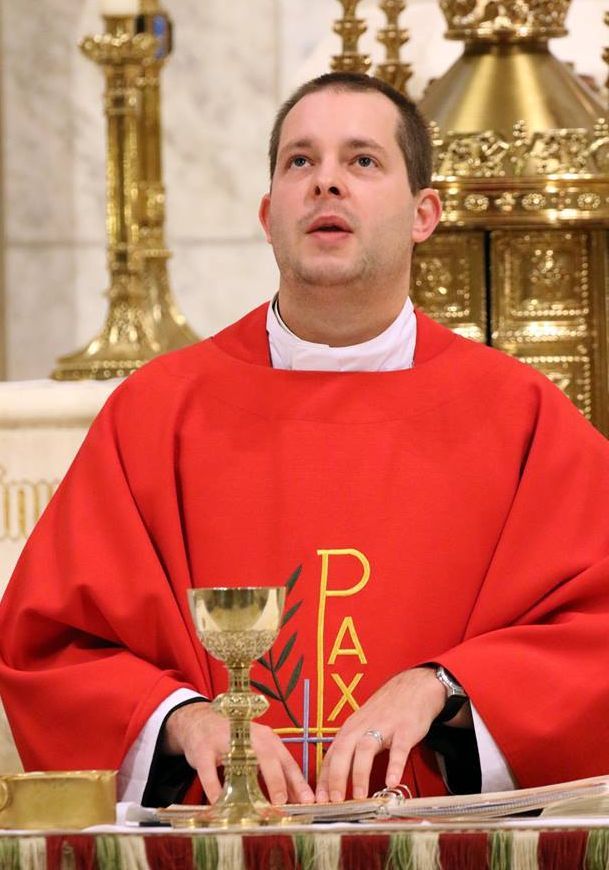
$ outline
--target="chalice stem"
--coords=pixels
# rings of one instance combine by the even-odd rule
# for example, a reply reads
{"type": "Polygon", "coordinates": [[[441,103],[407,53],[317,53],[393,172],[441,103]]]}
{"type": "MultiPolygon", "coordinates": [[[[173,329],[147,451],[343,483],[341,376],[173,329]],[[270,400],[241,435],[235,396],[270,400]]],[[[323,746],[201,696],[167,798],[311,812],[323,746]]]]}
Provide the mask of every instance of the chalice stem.
{"type": "Polygon", "coordinates": [[[251,696],[250,683],[250,675],[251,665],[230,667],[228,695],[242,695],[246,703],[230,717],[230,740],[229,751],[224,757],[224,787],[217,804],[221,805],[227,802],[248,800],[256,804],[268,804],[259,786],[257,774],[258,769],[256,757],[251,747],[251,730],[252,708],[248,702],[251,696]]]}

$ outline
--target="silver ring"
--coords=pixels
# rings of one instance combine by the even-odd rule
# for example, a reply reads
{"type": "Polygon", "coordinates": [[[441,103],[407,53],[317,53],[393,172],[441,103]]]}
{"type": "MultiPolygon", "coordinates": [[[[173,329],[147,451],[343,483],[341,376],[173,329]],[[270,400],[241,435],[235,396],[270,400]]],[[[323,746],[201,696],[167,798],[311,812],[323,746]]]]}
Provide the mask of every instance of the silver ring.
{"type": "Polygon", "coordinates": [[[382,734],[379,730],[371,729],[364,732],[364,736],[368,735],[378,741],[381,746],[385,745],[384,744],[384,738],[382,734]]]}

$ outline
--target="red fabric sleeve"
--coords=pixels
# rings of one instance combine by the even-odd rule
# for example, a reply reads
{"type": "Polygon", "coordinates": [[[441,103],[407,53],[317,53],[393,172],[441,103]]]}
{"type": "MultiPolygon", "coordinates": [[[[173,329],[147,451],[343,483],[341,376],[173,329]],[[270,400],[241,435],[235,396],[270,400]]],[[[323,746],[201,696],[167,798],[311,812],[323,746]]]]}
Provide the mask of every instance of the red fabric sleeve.
{"type": "MultiPolygon", "coordinates": [[[[521,788],[577,778],[609,771],[609,515],[607,509],[609,490],[609,450],[606,440],[586,422],[573,405],[553,387],[540,379],[538,411],[535,428],[523,463],[520,483],[468,624],[462,644],[437,657],[461,681],[494,738],[502,750],[521,788]]],[[[508,417],[512,410],[508,403],[505,410],[508,417]]]]}
{"type": "Polygon", "coordinates": [[[142,386],[135,375],[129,384],[130,404],[123,402],[123,387],[119,387],[93,425],[68,474],[28,542],[0,606],[0,690],[25,769],[117,768],[151,712],[175,689],[185,686],[210,695],[205,660],[191,625],[186,594],[190,579],[179,523],[178,497],[172,476],[175,433],[157,416],[155,391],[145,379],[142,386]],[[138,506],[138,499],[147,500],[146,521],[138,506]]]}

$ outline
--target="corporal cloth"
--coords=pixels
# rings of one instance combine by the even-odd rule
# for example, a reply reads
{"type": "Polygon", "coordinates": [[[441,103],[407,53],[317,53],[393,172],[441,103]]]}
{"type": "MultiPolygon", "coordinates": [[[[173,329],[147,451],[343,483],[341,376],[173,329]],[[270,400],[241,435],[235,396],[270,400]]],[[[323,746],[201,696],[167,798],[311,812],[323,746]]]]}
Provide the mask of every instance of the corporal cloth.
{"type": "MultiPolygon", "coordinates": [[[[263,721],[295,740],[312,740],[308,754],[312,780],[324,745],[352,711],[393,674],[427,660],[441,661],[460,679],[523,787],[607,772],[609,768],[609,524],[606,519],[609,488],[609,445],[542,375],[499,353],[461,339],[418,313],[417,351],[413,370],[376,373],[285,372],[270,368],[263,306],[215,338],[152,362],[113,393],[25,550],[0,608],[0,686],[26,768],[117,767],[155,706],[180,686],[212,696],[226,688],[225,668],[205,655],[192,628],[185,590],[195,585],[290,585],[285,624],[270,656],[254,667],[253,678],[272,701],[263,721]]],[[[415,752],[405,779],[420,794],[443,790],[431,753],[415,752]]],[[[289,744],[300,762],[302,743],[289,744]]]]}

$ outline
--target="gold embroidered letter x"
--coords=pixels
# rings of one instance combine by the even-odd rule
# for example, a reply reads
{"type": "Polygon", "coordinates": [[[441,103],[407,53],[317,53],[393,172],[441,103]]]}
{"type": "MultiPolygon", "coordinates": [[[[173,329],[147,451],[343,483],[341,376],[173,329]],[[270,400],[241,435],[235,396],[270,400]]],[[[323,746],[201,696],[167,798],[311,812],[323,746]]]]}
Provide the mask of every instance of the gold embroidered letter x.
{"type": "Polygon", "coordinates": [[[346,703],[350,705],[355,712],[359,707],[353,696],[353,692],[363,676],[363,673],[357,673],[347,687],[339,674],[332,672],[331,676],[343,694],[340,699],[328,716],[328,721],[334,721],[346,703]]]}

